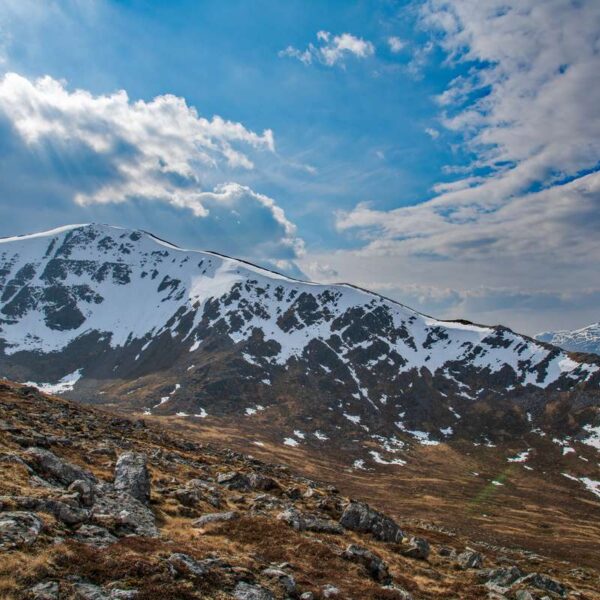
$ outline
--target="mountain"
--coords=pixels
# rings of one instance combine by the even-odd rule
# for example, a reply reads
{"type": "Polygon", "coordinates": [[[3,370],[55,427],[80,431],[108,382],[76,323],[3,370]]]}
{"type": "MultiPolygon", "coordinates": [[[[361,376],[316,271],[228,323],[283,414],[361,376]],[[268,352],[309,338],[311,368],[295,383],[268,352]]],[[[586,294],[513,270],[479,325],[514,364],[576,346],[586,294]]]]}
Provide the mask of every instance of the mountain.
{"type": "Polygon", "coordinates": [[[187,417],[200,423],[209,418],[247,424],[255,431],[276,432],[282,444],[321,447],[326,441],[353,449],[375,443],[367,458],[389,464],[405,443],[435,444],[455,438],[487,443],[537,430],[592,440],[599,425],[600,358],[593,355],[574,355],[501,326],[489,327],[462,321],[439,321],[388,299],[347,284],[323,285],[295,280],[216,253],[184,250],[145,232],[94,224],[68,226],[50,231],[0,240],[0,375],[87,402],[105,404],[150,415],[187,417]]]}
{"type": "MultiPolygon", "coordinates": [[[[555,489],[554,506],[544,511],[518,509],[534,527],[532,538],[540,547],[535,552],[519,546],[520,521],[506,521],[498,530],[508,536],[508,545],[501,545],[497,534],[487,534],[484,539],[455,532],[448,513],[433,521],[411,519],[406,510],[389,512],[370,498],[368,506],[361,495],[352,499],[329,482],[299,475],[295,469],[201,442],[191,436],[58,398],[49,397],[32,388],[0,382],[0,427],[2,432],[0,462],[0,597],[6,600],[109,600],[113,599],[316,600],[405,600],[551,598],[599,599],[600,563],[597,551],[598,519],[592,501],[585,504],[561,489],[555,489]],[[556,526],[560,542],[547,546],[556,526]],[[562,503],[569,505],[569,511],[560,511],[562,503]],[[572,551],[585,542],[579,554],[572,551]]],[[[472,524],[482,515],[489,524],[499,510],[489,505],[490,493],[463,512],[472,524]]]]}
{"type": "Polygon", "coordinates": [[[600,354],[600,322],[575,330],[563,330],[551,332],[544,332],[534,336],[537,340],[549,343],[557,346],[567,351],[600,354]]]}

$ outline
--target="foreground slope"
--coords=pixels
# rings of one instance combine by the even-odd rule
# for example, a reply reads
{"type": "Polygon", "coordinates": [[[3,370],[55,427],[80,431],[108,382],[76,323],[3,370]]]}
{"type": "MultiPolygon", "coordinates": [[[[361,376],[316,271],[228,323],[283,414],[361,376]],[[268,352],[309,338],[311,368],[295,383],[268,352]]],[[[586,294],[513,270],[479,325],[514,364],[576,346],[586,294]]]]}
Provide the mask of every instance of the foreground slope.
{"type": "Polygon", "coordinates": [[[298,281],[214,253],[182,250],[147,233],[100,225],[69,226],[43,233],[0,240],[0,374],[89,402],[100,402],[155,415],[187,415],[191,419],[217,418],[246,419],[264,412],[288,445],[352,436],[358,440],[381,436],[387,440],[409,438],[426,443],[464,436],[481,442],[507,435],[516,436],[544,424],[548,402],[558,400],[562,407],[556,424],[564,435],[586,435],[584,427],[597,427],[596,414],[585,407],[597,407],[600,372],[598,356],[572,355],[504,328],[435,320],[381,296],[347,285],[322,285],[298,281]]]}
{"type": "Polygon", "coordinates": [[[47,397],[34,389],[1,382],[0,387],[0,597],[8,599],[156,599],[226,598],[272,600],[281,598],[432,599],[598,598],[598,571],[569,560],[557,560],[515,547],[502,547],[458,534],[439,523],[409,521],[396,512],[397,522],[363,504],[351,501],[329,485],[293,474],[292,469],[205,444],[138,420],[132,421],[62,399],[47,397]]]}

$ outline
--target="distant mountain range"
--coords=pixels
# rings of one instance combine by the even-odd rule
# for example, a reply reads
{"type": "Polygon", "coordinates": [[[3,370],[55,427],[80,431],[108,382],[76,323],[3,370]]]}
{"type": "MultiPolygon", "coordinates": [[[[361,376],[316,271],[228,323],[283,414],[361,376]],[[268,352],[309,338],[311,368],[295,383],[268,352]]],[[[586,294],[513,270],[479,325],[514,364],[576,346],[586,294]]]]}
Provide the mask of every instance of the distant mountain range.
{"type": "Polygon", "coordinates": [[[376,455],[382,462],[403,439],[428,445],[460,437],[485,442],[542,428],[565,435],[589,436],[596,423],[600,381],[600,358],[593,355],[571,355],[553,345],[518,334],[503,326],[487,327],[464,321],[440,321],[373,293],[346,284],[324,285],[295,280],[238,260],[210,252],[184,250],[145,232],[95,224],[67,226],[43,233],[0,239],[0,375],[88,402],[109,404],[142,413],[250,423],[276,433],[288,446],[317,445],[328,439],[343,444],[379,439],[376,455]]]}
{"type": "Polygon", "coordinates": [[[600,322],[598,322],[582,328],[574,330],[563,330],[541,333],[535,336],[536,339],[542,341],[553,344],[565,350],[576,352],[580,352],[600,354],[600,322]]]}

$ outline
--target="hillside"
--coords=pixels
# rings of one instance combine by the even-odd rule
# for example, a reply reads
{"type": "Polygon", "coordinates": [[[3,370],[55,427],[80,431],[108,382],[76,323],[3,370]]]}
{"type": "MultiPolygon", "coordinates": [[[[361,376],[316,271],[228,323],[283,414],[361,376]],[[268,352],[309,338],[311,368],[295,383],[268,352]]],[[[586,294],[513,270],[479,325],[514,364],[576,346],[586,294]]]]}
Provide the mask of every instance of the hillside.
{"type": "MultiPolygon", "coordinates": [[[[352,501],[330,484],[300,476],[294,469],[198,441],[197,435],[169,431],[142,420],[130,420],[97,409],[41,394],[35,388],[0,383],[0,548],[0,597],[5,598],[102,600],[106,598],[156,599],[223,598],[270,600],[276,598],[433,599],[520,598],[600,598],[598,568],[510,546],[503,547],[454,532],[443,524],[409,518],[395,511],[387,515],[376,511],[380,503],[360,497],[352,501]]],[[[597,518],[587,525],[574,513],[569,532],[597,538],[597,518]]],[[[556,522],[564,523],[556,506],[556,522]]]]}

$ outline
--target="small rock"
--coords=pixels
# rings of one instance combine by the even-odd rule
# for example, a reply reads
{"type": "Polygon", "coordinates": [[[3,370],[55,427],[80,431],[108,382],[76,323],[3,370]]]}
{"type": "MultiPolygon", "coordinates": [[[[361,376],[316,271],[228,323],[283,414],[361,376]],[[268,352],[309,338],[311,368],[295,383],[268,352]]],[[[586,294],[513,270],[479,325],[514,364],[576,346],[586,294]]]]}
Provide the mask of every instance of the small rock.
{"type": "Polygon", "coordinates": [[[253,473],[249,476],[248,480],[251,487],[253,489],[264,491],[268,491],[280,488],[279,485],[274,479],[257,473],[253,473]]]}
{"type": "Polygon", "coordinates": [[[387,585],[391,582],[387,564],[380,558],[368,549],[358,545],[352,544],[347,547],[342,556],[346,559],[351,561],[360,563],[364,566],[371,577],[382,584],[387,585]]]}
{"type": "Polygon", "coordinates": [[[468,550],[458,555],[456,559],[458,566],[462,569],[478,569],[482,567],[483,563],[483,556],[478,552],[468,550]]]}
{"type": "Polygon", "coordinates": [[[300,600],[314,600],[314,594],[311,592],[304,592],[304,593],[300,595],[300,600]]]}
{"type": "Polygon", "coordinates": [[[531,593],[529,591],[525,590],[518,590],[515,594],[515,600],[535,600],[531,593]]]}
{"type": "Polygon", "coordinates": [[[228,511],[230,512],[214,513],[210,513],[203,515],[192,523],[192,527],[202,527],[208,524],[217,522],[228,521],[233,520],[239,518],[239,513],[235,511],[228,511]]]}
{"type": "Polygon", "coordinates": [[[557,594],[560,596],[566,596],[566,589],[562,584],[551,578],[545,575],[537,573],[532,573],[518,580],[518,583],[522,583],[530,585],[539,589],[557,594]]]}
{"type": "Polygon", "coordinates": [[[88,524],[82,524],[77,530],[74,535],[74,539],[82,543],[99,548],[106,547],[116,542],[117,538],[110,533],[106,528],[88,524]]]}
{"type": "Polygon", "coordinates": [[[126,492],[141,502],[147,504],[150,499],[150,477],[147,466],[147,458],[145,454],[133,452],[127,452],[119,456],[116,464],[114,486],[116,490],[126,492]]]}
{"type": "Polygon", "coordinates": [[[341,525],[347,529],[355,531],[372,533],[376,539],[391,542],[400,542],[404,536],[398,525],[392,519],[381,513],[371,508],[365,503],[352,501],[345,509],[340,520],[341,525]]]}
{"type": "Polygon", "coordinates": [[[83,506],[88,507],[92,507],[94,500],[95,490],[93,484],[89,481],[80,479],[74,481],[69,485],[68,490],[77,494],[80,502],[83,506]]]}
{"type": "Polygon", "coordinates": [[[275,596],[267,589],[261,586],[249,584],[245,582],[239,582],[236,586],[233,592],[233,595],[236,600],[275,600],[275,596]]]}
{"type": "Polygon", "coordinates": [[[110,600],[110,596],[104,592],[104,590],[100,587],[92,584],[82,583],[78,583],[74,585],[75,595],[76,600],[110,600]]]}
{"type": "Polygon", "coordinates": [[[251,486],[249,478],[242,473],[233,471],[219,474],[216,481],[231,490],[246,491],[250,490],[251,486]]]}
{"type": "Polygon", "coordinates": [[[417,559],[425,560],[429,557],[430,551],[429,543],[424,538],[416,537],[411,537],[409,540],[407,545],[402,548],[401,552],[404,556],[417,559]]]}
{"type": "Polygon", "coordinates": [[[278,580],[288,594],[294,595],[296,592],[296,583],[294,578],[290,575],[280,569],[268,568],[262,571],[263,576],[278,580]]]}
{"type": "Polygon", "coordinates": [[[496,592],[503,593],[509,589],[519,578],[524,577],[522,572],[517,566],[513,566],[509,567],[502,567],[488,571],[486,575],[487,581],[485,585],[489,589],[496,592]]]}
{"type": "Polygon", "coordinates": [[[30,545],[37,539],[42,529],[42,522],[34,513],[22,511],[0,513],[0,548],[5,549],[13,548],[30,545]]]}
{"type": "Polygon", "coordinates": [[[32,600],[59,600],[59,586],[58,582],[54,581],[50,581],[48,582],[42,582],[37,584],[31,588],[30,593],[32,600]]]}
{"type": "Polygon", "coordinates": [[[208,569],[190,556],[182,553],[175,553],[169,556],[168,561],[171,569],[174,574],[201,577],[207,575],[208,569]]]}
{"type": "Polygon", "coordinates": [[[326,584],[326,585],[322,587],[321,593],[324,599],[325,598],[331,598],[336,597],[340,594],[340,590],[336,587],[330,584],[326,584]]]}

